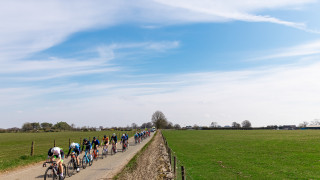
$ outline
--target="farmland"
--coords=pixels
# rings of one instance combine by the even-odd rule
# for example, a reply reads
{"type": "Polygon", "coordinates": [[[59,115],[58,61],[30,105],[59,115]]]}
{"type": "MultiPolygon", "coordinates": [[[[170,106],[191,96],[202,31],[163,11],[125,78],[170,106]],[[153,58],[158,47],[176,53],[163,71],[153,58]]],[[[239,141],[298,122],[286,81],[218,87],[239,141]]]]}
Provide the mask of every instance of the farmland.
{"type": "MultiPolygon", "coordinates": [[[[68,150],[69,140],[70,137],[71,142],[76,142],[80,143],[80,138],[87,138],[91,137],[91,141],[94,136],[101,138],[99,139],[101,142],[103,135],[111,135],[115,131],[108,131],[86,132],[75,132],[68,131],[64,132],[37,133],[0,133],[0,171],[6,170],[22,165],[26,165],[31,163],[40,161],[45,160],[47,156],[47,152],[49,148],[53,147],[54,143],[54,139],[56,142],[56,146],[62,147],[67,154],[68,150]],[[30,157],[31,148],[31,144],[33,140],[35,142],[34,149],[34,156],[30,157]]],[[[124,133],[119,131],[117,134],[124,133]]],[[[131,133],[128,134],[132,136],[131,133]]]]}
{"type": "Polygon", "coordinates": [[[269,130],[227,130],[205,131],[169,131],[163,131],[163,135],[166,137],[168,144],[177,157],[181,165],[185,166],[187,174],[194,179],[231,179],[320,179],[320,131],[312,130],[283,131],[269,130]]]}

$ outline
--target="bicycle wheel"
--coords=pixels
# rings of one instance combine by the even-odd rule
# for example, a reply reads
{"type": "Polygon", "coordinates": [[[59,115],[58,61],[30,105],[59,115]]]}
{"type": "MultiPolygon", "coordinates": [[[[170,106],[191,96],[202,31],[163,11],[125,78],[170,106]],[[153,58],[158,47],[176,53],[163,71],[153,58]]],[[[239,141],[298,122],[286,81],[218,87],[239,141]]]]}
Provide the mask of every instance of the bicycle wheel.
{"type": "Polygon", "coordinates": [[[101,155],[98,156],[102,158],[101,159],[105,158],[103,156],[103,149],[101,155]]]}
{"type": "Polygon", "coordinates": [[[97,149],[96,151],[96,155],[95,160],[97,161],[99,157],[99,154],[97,149]]]}
{"type": "Polygon", "coordinates": [[[88,156],[89,160],[89,165],[90,167],[93,163],[92,155],[90,155],[88,156]]]}
{"type": "Polygon", "coordinates": [[[67,165],[67,173],[70,178],[74,173],[75,170],[74,165],[74,160],[73,159],[69,161],[67,165]]]}
{"type": "Polygon", "coordinates": [[[82,160],[82,166],[84,170],[87,166],[87,162],[88,164],[87,159],[88,158],[84,156],[82,160]]]}
{"type": "Polygon", "coordinates": [[[63,179],[67,178],[66,177],[66,173],[67,169],[65,165],[66,164],[62,164],[63,170],[63,179]]]}
{"type": "Polygon", "coordinates": [[[44,180],[47,180],[53,178],[54,180],[54,172],[52,168],[52,166],[51,166],[47,168],[44,175],[44,180]]]}

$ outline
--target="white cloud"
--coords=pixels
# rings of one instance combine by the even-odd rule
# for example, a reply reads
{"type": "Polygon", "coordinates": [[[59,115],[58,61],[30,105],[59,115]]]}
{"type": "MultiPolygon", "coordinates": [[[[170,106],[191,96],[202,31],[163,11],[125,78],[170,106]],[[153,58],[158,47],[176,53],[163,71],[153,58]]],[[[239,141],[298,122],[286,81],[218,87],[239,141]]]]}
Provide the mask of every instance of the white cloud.
{"type": "Polygon", "coordinates": [[[320,54],[320,40],[315,40],[317,41],[310,42],[300,45],[278,50],[280,52],[275,52],[274,54],[265,56],[260,58],[256,58],[259,60],[268,59],[287,58],[290,57],[294,57],[309,56],[316,55],[320,54]]]}
{"type": "Polygon", "coordinates": [[[73,33],[89,29],[106,27],[129,22],[138,22],[142,24],[155,24],[152,26],[171,24],[202,22],[215,22],[235,20],[258,22],[268,22],[286,25],[302,29],[306,29],[305,25],[301,23],[291,22],[264,15],[256,15],[258,11],[286,8],[291,6],[296,7],[315,2],[312,0],[294,0],[290,1],[286,0],[270,1],[248,0],[242,1],[232,0],[224,1],[220,0],[212,1],[204,0],[200,1],[180,0],[176,1],[158,0],[153,1],[141,0],[130,2],[122,0],[105,1],[101,0],[90,1],[78,0],[65,1],[61,0],[42,1],[28,0],[24,1],[10,0],[0,1],[0,61],[4,61],[22,58],[33,53],[49,48],[60,43],[73,33]]]}
{"type": "Polygon", "coordinates": [[[32,117],[36,120],[42,121],[48,118],[58,120],[70,120],[77,119],[76,125],[87,125],[88,117],[94,114],[97,119],[94,125],[98,126],[103,122],[103,126],[126,125],[135,122],[141,123],[150,120],[151,114],[156,110],[162,110],[173,123],[178,123],[182,125],[208,125],[213,121],[221,125],[230,125],[233,121],[240,122],[246,119],[250,120],[254,126],[264,126],[272,124],[298,124],[303,121],[310,121],[319,117],[318,108],[320,86],[318,82],[320,75],[319,71],[320,63],[316,63],[308,66],[286,66],[274,69],[262,69],[242,71],[197,73],[174,75],[163,75],[156,77],[144,78],[143,83],[132,83],[132,79],[107,85],[96,84],[92,85],[73,84],[54,88],[22,88],[1,90],[4,99],[1,103],[3,118],[21,119],[22,115],[9,116],[9,112],[24,109],[23,118],[32,117]],[[66,94],[68,98],[59,98],[51,102],[44,101],[41,97],[54,93],[66,94]],[[6,104],[6,102],[15,102],[15,104],[6,104]],[[21,108],[27,103],[29,107],[21,108]],[[31,115],[38,112],[37,116],[31,115]],[[74,97],[69,97],[71,93],[74,97]]]}

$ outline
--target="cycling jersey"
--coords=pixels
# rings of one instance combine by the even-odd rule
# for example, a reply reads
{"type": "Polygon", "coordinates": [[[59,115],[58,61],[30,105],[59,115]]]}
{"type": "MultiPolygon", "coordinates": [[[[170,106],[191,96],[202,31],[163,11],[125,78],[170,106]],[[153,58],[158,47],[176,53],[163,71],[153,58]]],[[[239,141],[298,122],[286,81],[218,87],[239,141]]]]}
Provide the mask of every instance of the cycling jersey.
{"type": "Polygon", "coordinates": [[[109,140],[107,136],[106,138],[103,138],[104,144],[106,145],[107,144],[109,140]]]}
{"type": "Polygon", "coordinates": [[[122,136],[121,139],[122,142],[125,142],[126,138],[126,136],[122,136]]]}
{"type": "Polygon", "coordinates": [[[94,149],[98,148],[95,146],[98,145],[99,147],[100,143],[99,140],[95,139],[97,140],[93,140],[92,143],[93,149],[94,149]]]}
{"type": "Polygon", "coordinates": [[[75,148],[74,149],[70,146],[69,149],[69,151],[67,156],[69,156],[72,149],[73,149],[73,151],[77,154],[77,157],[80,153],[80,145],[77,143],[75,143],[75,148]]]}
{"type": "Polygon", "coordinates": [[[92,147],[89,141],[88,140],[86,144],[83,144],[81,152],[82,150],[83,152],[84,147],[87,147],[85,149],[86,151],[90,151],[92,148],[92,147]]]}
{"type": "Polygon", "coordinates": [[[114,140],[116,144],[117,142],[117,136],[112,136],[110,140],[110,141],[114,140]]]}
{"type": "Polygon", "coordinates": [[[51,149],[51,152],[53,153],[52,157],[53,156],[56,158],[64,159],[64,153],[62,149],[58,147],[55,147],[51,149]]]}

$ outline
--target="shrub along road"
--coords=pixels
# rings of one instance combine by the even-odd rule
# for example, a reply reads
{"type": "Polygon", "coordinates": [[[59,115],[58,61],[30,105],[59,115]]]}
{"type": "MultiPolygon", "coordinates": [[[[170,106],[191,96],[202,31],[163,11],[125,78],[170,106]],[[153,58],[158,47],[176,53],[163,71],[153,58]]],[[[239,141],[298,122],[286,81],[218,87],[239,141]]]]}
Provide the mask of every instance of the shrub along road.
{"type": "MultiPolygon", "coordinates": [[[[140,151],[145,144],[151,140],[154,133],[151,133],[150,137],[144,140],[139,144],[135,145],[134,140],[132,137],[129,140],[129,149],[123,153],[119,151],[121,145],[118,143],[118,153],[112,156],[110,154],[110,145],[109,148],[109,153],[107,157],[108,158],[100,159],[97,161],[94,160],[93,165],[89,166],[85,169],[81,168],[80,172],[70,177],[65,178],[70,180],[75,179],[79,180],[94,179],[109,179],[118,174],[136,153],[140,151]]],[[[42,167],[42,163],[37,163],[37,164],[22,168],[18,168],[18,169],[11,172],[0,175],[0,180],[10,180],[15,179],[13,180],[26,179],[42,179],[45,173],[46,167],[42,167]]],[[[65,159],[65,164],[69,163],[70,157],[67,159],[65,159]]],[[[85,154],[83,153],[79,156],[81,157],[85,154]]],[[[100,147],[100,153],[102,150],[100,147]]]]}

